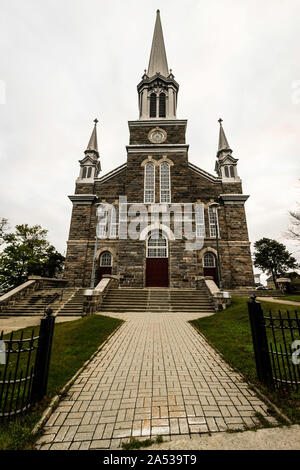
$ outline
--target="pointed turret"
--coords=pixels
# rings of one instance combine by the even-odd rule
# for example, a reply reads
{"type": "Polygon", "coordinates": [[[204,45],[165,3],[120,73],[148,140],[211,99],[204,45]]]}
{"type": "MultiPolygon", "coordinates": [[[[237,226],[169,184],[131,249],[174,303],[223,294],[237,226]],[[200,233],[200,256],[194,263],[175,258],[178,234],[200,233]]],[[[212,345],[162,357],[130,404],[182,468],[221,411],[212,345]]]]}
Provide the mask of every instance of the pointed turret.
{"type": "Polygon", "coordinates": [[[169,72],[166,53],[161,22],[160,17],[160,12],[161,11],[157,10],[156,22],[155,25],[149,62],[148,71],[148,76],[151,77],[157,73],[168,78],[169,72]]]}
{"type": "Polygon", "coordinates": [[[237,181],[241,181],[240,180],[237,173],[237,164],[238,160],[232,156],[232,150],[230,147],[223,128],[222,124],[223,120],[220,118],[218,121],[220,125],[219,134],[219,138],[217,155],[217,159],[215,167],[215,170],[220,178],[225,179],[229,179],[237,181]]]}
{"type": "Polygon", "coordinates": [[[100,164],[98,147],[97,136],[97,125],[98,121],[96,118],[94,121],[94,126],[87,148],[84,153],[85,153],[85,157],[79,161],[80,165],[80,174],[79,179],[84,180],[84,182],[89,182],[93,179],[97,177],[101,169],[101,164],[100,164]]]}
{"type": "Polygon", "coordinates": [[[222,123],[223,120],[220,118],[218,121],[220,125],[219,136],[219,140],[217,156],[218,156],[220,152],[226,151],[228,152],[232,152],[232,151],[229,145],[223,128],[222,123]]]}
{"type": "Polygon", "coordinates": [[[97,125],[98,121],[96,118],[94,121],[94,127],[85,153],[93,152],[97,154],[97,156],[99,156],[97,138],[97,125]]]}

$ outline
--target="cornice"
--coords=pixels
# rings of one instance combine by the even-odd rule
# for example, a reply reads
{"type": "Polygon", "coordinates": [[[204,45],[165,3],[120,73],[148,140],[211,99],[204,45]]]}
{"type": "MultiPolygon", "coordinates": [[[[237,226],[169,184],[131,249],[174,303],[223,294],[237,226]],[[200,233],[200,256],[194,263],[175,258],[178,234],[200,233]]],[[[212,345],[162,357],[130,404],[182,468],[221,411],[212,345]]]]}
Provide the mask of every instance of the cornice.
{"type": "Polygon", "coordinates": [[[93,194],[77,194],[73,195],[69,195],[68,197],[74,205],[91,205],[97,198],[97,196],[93,194]]]}

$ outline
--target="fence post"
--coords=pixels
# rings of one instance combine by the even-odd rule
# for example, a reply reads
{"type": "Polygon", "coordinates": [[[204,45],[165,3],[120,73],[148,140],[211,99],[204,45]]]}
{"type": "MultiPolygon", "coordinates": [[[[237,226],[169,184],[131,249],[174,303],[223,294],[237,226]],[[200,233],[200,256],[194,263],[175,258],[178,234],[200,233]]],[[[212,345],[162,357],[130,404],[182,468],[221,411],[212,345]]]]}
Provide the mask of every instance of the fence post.
{"type": "Polygon", "coordinates": [[[268,347],[268,343],[263,313],[261,303],[255,301],[255,296],[253,296],[251,302],[248,302],[248,309],[251,328],[254,352],[256,364],[257,374],[260,381],[265,384],[269,386],[273,384],[273,379],[272,368],[269,353],[268,347]]]}
{"type": "Polygon", "coordinates": [[[46,316],[41,319],[38,343],[34,371],[34,376],[33,381],[31,398],[33,402],[41,400],[45,395],[47,390],[47,386],[50,360],[55,318],[52,314],[52,309],[48,308],[46,312],[46,316]]]}

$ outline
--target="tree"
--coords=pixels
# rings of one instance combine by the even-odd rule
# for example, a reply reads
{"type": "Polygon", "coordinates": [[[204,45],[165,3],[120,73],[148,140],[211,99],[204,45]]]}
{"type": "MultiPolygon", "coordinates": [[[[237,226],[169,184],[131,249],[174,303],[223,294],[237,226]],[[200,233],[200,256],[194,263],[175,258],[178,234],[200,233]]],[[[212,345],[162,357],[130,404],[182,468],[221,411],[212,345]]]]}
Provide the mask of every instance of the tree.
{"type": "Polygon", "coordinates": [[[63,266],[64,258],[46,239],[48,231],[43,229],[38,224],[31,227],[26,224],[22,225],[17,225],[14,233],[5,233],[2,235],[5,247],[0,256],[0,287],[1,291],[6,291],[15,287],[26,281],[29,275],[39,275],[45,277],[54,277],[63,270],[63,266]]]}
{"type": "Polygon", "coordinates": [[[5,232],[8,227],[8,220],[6,218],[2,218],[1,220],[0,218],[0,247],[3,243],[3,237],[5,232]]]}
{"type": "Polygon", "coordinates": [[[300,210],[292,211],[289,212],[291,217],[291,225],[288,230],[287,234],[289,238],[293,240],[300,241],[300,210]]]}
{"type": "Polygon", "coordinates": [[[286,273],[290,269],[298,268],[299,266],[297,263],[295,258],[289,253],[284,245],[280,243],[275,240],[267,238],[263,238],[255,242],[254,247],[256,251],[254,253],[254,266],[260,269],[270,275],[272,275],[275,286],[277,287],[276,279],[286,273]]]}

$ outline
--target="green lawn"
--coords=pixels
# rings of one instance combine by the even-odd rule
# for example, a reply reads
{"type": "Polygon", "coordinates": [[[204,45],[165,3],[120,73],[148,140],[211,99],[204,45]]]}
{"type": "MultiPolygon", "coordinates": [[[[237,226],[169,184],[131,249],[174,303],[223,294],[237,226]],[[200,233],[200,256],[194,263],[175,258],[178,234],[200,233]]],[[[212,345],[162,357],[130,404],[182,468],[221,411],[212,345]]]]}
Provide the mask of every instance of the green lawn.
{"type": "MultiPolygon", "coordinates": [[[[55,325],[48,383],[47,395],[43,401],[22,417],[16,419],[12,419],[9,423],[5,422],[0,423],[0,450],[13,449],[28,449],[32,448],[35,439],[31,434],[32,429],[41,416],[42,413],[52,397],[66,384],[83,364],[97,349],[105,340],[122,322],[121,320],[97,315],[92,315],[70,322],[60,323],[55,325]]],[[[29,337],[33,328],[24,329],[24,338],[29,337]]],[[[20,330],[13,335],[15,339],[19,336],[22,330],[20,330]]],[[[39,327],[34,327],[35,334],[38,334],[39,327]]],[[[13,367],[14,361],[10,362],[10,367],[13,367]]],[[[0,365],[0,370],[5,366],[0,365]]]]}
{"type": "MultiPolygon", "coordinates": [[[[248,312],[247,303],[248,299],[244,298],[232,298],[232,304],[229,308],[210,317],[198,319],[191,322],[223,356],[226,361],[233,367],[241,372],[246,379],[257,386],[295,423],[300,423],[300,393],[293,393],[289,395],[283,392],[275,391],[271,391],[258,382],[257,377],[248,312]]],[[[274,316],[279,309],[284,314],[287,308],[285,304],[276,304],[269,302],[261,301],[262,307],[265,313],[271,309],[274,316]]],[[[291,316],[295,310],[295,306],[293,309],[289,309],[291,316]]]]}

